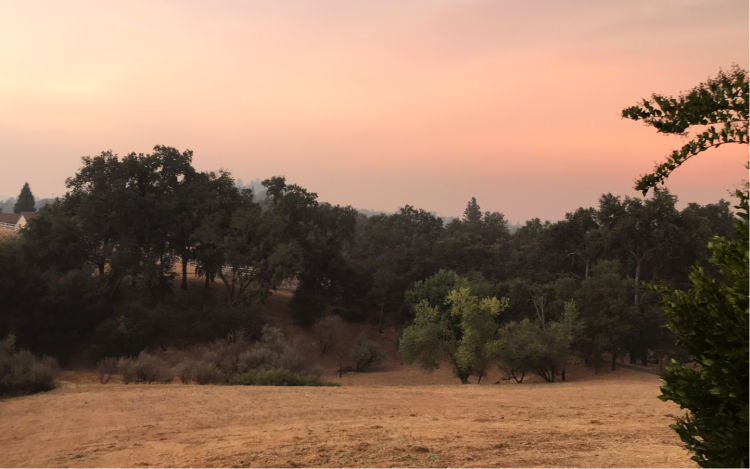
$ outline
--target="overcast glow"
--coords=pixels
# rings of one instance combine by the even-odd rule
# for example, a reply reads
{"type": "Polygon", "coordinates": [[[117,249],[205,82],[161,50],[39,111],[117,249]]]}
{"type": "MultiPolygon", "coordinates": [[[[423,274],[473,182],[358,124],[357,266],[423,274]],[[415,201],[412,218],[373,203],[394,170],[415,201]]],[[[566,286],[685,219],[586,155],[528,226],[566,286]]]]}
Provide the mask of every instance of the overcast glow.
{"type": "MultiPolygon", "coordinates": [[[[130,1],[0,2],[0,194],[16,196],[25,180],[39,197],[64,194],[64,180],[78,169],[81,157],[109,149],[119,153],[146,152],[157,143],[194,150],[198,169],[226,169],[245,181],[280,174],[331,202],[390,212],[407,203],[448,216],[459,215],[469,197],[476,196],[483,209],[503,212],[514,222],[537,216],[554,220],[579,206],[595,204],[601,192],[634,195],[633,181],[682,142],[680,138],[660,136],[640,124],[620,119],[620,110],[653,92],[679,93],[734,63],[748,67],[748,1],[575,1],[571,2],[442,0],[438,1],[179,1],[130,1]]],[[[697,157],[671,176],[668,186],[682,201],[714,202],[746,176],[747,147],[737,146],[697,157]]]]}

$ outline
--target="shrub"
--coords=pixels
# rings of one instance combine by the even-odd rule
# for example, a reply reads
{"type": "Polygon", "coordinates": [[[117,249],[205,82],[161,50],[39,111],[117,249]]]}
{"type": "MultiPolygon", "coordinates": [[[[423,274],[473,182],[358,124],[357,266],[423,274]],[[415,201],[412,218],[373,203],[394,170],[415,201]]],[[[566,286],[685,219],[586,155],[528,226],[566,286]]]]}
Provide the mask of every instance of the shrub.
{"type": "Polygon", "coordinates": [[[54,386],[54,380],[59,371],[56,361],[49,357],[36,358],[29,350],[15,350],[15,337],[11,335],[0,341],[0,395],[19,395],[51,390],[54,386]]]}
{"type": "Polygon", "coordinates": [[[319,375],[309,374],[304,374],[281,368],[273,368],[271,369],[256,369],[232,376],[229,381],[229,384],[236,385],[252,385],[275,386],[326,386],[332,384],[321,381],[319,375]]]}
{"type": "Polygon", "coordinates": [[[119,360],[118,367],[120,372],[123,376],[123,381],[127,384],[131,382],[138,383],[151,383],[155,382],[168,383],[172,381],[174,376],[172,371],[164,361],[157,357],[149,354],[145,352],[141,352],[136,359],[131,359],[123,358],[119,360]]]}
{"type": "Polygon", "coordinates": [[[199,384],[226,384],[226,375],[214,364],[204,360],[198,360],[188,359],[179,364],[177,369],[177,373],[182,383],[186,384],[193,380],[199,384]]]}
{"type": "Polygon", "coordinates": [[[238,372],[244,372],[253,369],[265,369],[272,368],[273,366],[275,355],[269,348],[257,346],[252,349],[244,352],[238,357],[238,372]]]}
{"type": "Polygon", "coordinates": [[[354,362],[356,371],[364,371],[371,367],[375,363],[381,359],[383,355],[380,349],[376,343],[367,338],[366,334],[362,333],[355,341],[352,346],[351,353],[351,357],[354,362]]]}
{"type": "Polygon", "coordinates": [[[101,384],[106,384],[110,380],[112,375],[116,374],[118,371],[118,359],[115,357],[105,357],[97,363],[97,370],[99,378],[101,384]]]}
{"type": "Polygon", "coordinates": [[[242,335],[225,340],[217,341],[202,348],[197,358],[184,359],[176,365],[177,374],[183,383],[196,382],[200,384],[247,384],[270,385],[321,385],[318,375],[309,372],[296,349],[285,341],[282,331],[277,327],[263,326],[261,339],[252,346],[242,335]]]}
{"type": "Polygon", "coordinates": [[[334,346],[337,338],[340,335],[343,324],[341,317],[334,315],[327,315],[320,319],[313,328],[313,333],[319,344],[321,354],[325,354],[328,350],[334,346]]]}
{"type": "Polygon", "coordinates": [[[304,370],[305,366],[297,350],[284,340],[283,334],[279,328],[268,326],[263,326],[261,340],[250,349],[241,353],[238,358],[237,363],[237,372],[241,373],[254,369],[263,369],[282,368],[296,372],[304,370]]]}
{"type": "Polygon", "coordinates": [[[280,367],[286,369],[296,372],[302,372],[306,367],[297,349],[290,345],[286,344],[285,345],[278,356],[277,362],[280,367]]]}
{"type": "Polygon", "coordinates": [[[117,308],[112,316],[101,322],[94,331],[92,339],[92,353],[95,359],[111,356],[134,356],[150,344],[154,335],[155,327],[153,315],[148,310],[137,304],[126,304],[117,308]]]}

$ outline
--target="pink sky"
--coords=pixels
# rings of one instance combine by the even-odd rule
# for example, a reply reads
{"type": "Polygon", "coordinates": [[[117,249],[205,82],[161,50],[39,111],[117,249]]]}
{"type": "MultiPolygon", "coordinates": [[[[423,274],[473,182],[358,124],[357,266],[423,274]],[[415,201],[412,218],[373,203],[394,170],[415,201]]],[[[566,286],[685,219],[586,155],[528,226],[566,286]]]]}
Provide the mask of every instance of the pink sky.
{"type": "MultiPolygon", "coordinates": [[[[390,212],[407,203],[446,216],[459,216],[469,198],[475,196],[484,210],[501,211],[513,222],[535,217],[556,220],[580,206],[594,205],[603,192],[635,196],[633,181],[683,142],[680,137],[661,136],[639,123],[620,119],[620,110],[655,92],[676,94],[735,64],[748,68],[748,4],[746,0],[582,1],[564,2],[471,0],[353,1],[130,1],[0,2],[0,196],[16,196],[26,180],[38,198],[64,194],[64,180],[80,167],[80,157],[109,149],[121,154],[148,151],[157,143],[195,151],[194,164],[200,170],[226,169],[245,182],[278,174],[319,194],[321,200],[390,212]]],[[[714,203],[747,176],[748,146],[733,146],[696,157],[674,173],[667,185],[683,202],[714,203]]]]}

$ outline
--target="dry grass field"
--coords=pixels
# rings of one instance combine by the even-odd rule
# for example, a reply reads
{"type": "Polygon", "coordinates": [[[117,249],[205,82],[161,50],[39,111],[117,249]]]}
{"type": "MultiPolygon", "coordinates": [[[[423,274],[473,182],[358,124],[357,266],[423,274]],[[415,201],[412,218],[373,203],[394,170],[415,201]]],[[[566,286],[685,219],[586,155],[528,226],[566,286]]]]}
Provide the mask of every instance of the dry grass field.
{"type": "MultiPolygon", "coordinates": [[[[124,385],[119,379],[100,385],[95,371],[64,371],[56,390],[36,395],[0,400],[0,467],[130,467],[135,466],[254,467],[525,467],[529,466],[648,467],[695,466],[669,426],[680,411],[676,405],[658,400],[658,376],[628,369],[596,374],[578,364],[568,368],[568,382],[549,384],[532,375],[521,385],[503,379],[496,368],[479,384],[460,385],[447,366],[429,374],[400,362],[395,350],[397,331],[390,327],[380,333],[374,326],[347,324],[332,351],[322,356],[313,335],[295,325],[287,309],[291,291],[277,291],[264,306],[262,318],[279,326],[310,364],[320,369],[324,380],[341,385],[337,387],[259,387],[186,385],[180,384],[124,385]],[[342,361],[345,366],[350,345],[363,329],[380,345],[386,357],[373,371],[347,374],[339,378],[336,372],[342,361]]],[[[165,355],[182,353],[171,349],[165,355]]]]}
{"type": "MultiPolygon", "coordinates": [[[[458,384],[376,385],[372,381],[406,380],[411,375],[418,379],[419,371],[408,369],[346,376],[341,387],[233,387],[227,386],[98,384],[93,373],[66,373],[59,389],[42,394],[0,401],[0,466],[104,466],[262,466],[269,467],[324,466],[433,466],[517,467],[532,466],[625,466],[658,467],[694,466],[669,426],[677,406],[657,400],[658,378],[629,369],[565,383],[463,385],[458,384]]],[[[431,380],[450,379],[448,372],[429,376],[431,380]]]]}

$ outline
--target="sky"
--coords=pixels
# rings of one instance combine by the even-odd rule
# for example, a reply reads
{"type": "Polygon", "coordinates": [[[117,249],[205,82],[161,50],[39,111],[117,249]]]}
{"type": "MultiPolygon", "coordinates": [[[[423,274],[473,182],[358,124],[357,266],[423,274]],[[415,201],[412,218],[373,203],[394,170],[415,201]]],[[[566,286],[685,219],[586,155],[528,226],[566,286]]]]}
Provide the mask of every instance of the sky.
{"type": "MultiPolygon", "coordinates": [[[[581,206],[595,206],[602,193],[637,196],[633,182],[685,141],[684,137],[660,135],[640,122],[621,119],[621,110],[654,92],[678,95],[735,64],[748,69],[748,2],[744,0],[589,0],[585,1],[413,0],[98,1],[0,1],[0,197],[16,196],[26,181],[38,198],[64,195],[65,181],[81,167],[81,157],[111,150],[120,154],[149,151],[158,144],[194,150],[194,166],[200,170],[224,169],[245,181],[279,175],[318,194],[321,201],[389,212],[408,204],[445,216],[460,216],[470,197],[476,197],[483,210],[503,212],[512,223],[537,217],[554,221],[581,206]]],[[[669,177],[667,186],[682,202],[712,203],[724,198],[747,177],[748,146],[733,145],[713,150],[690,160],[669,177]]]]}

